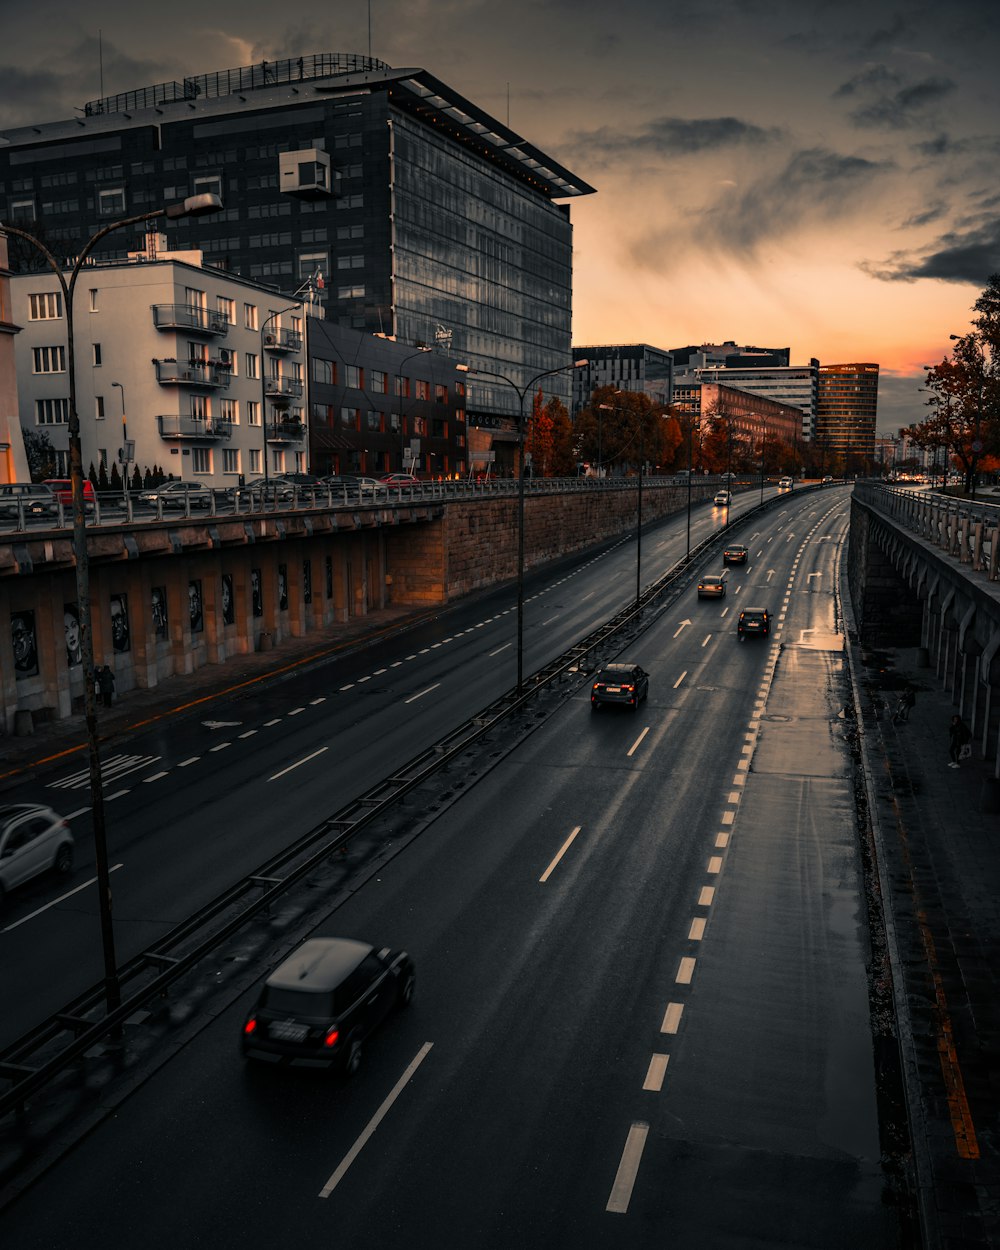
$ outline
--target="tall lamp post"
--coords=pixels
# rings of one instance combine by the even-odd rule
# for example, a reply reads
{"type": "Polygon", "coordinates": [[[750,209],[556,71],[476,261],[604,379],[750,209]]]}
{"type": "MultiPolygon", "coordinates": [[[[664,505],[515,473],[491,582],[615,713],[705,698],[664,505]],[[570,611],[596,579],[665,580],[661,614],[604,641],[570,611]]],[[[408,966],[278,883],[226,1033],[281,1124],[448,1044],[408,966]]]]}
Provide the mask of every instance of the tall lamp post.
{"type": "Polygon", "coordinates": [[[696,428],[700,428],[699,422],[694,419],[694,415],[690,413],[688,424],[688,469],[687,492],[687,556],[690,557],[691,545],[691,520],[692,498],[692,478],[693,474],[692,455],[693,434],[696,428]]]}
{"type": "Polygon", "coordinates": [[[512,379],[501,373],[485,369],[469,368],[469,373],[495,377],[511,386],[518,398],[519,409],[518,430],[519,460],[518,503],[518,566],[517,589],[517,694],[521,695],[523,687],[524,545],[525,483],[525,420],[524,403],[526,395],[540,379],[569,370],[584,367],[589,364],[589,360],[580,360],[573,363],[538,373],[520,388],[512,379]]]}
{"type": "Polygon", "coordinates": [[[405,440],[403,394],[402,381],[403,377],[402,370],[409,361],[434,350],[430,345],[423,345],[407,356],[399,363],[396,373],[396,388],[399,400],[400,449],[401,454],[400,463],[400,472],[405,471],[405,440]]]}
{"type": "Polygon", "coordinates": [[[641,544],[642,522],[642,500],[644,457],[644,414],[639,413],[639,469],[637,510],[638,514],[637,525],[637,555],[636,578],[636,608],[640,606],[641,592],[641,544]]]}
{"type": "MultiPolygon", "coordinates": [[[[284,314],[302,308],[302,303],[298,302],[271,313],[262,323],[260,332],[261,346],[260,359],[261,381],[261,393],[262,409],[261,413],[263,446],[262,450],[263,458],[263,471],[266,499],[269,480],[267,424],[267,377],[264,365],[264,355],[266,343],[266,330],[268,325],[284,314]]],[[[306,284],[311,291],[312,277],[306,284]]]]}
{"type": "Polygon", "coordinates": [[[128,465],[131,459],[128,445],[124,388],[123,384],[116,382],[111,382],[112,388],[118,388],[121,393],[122,415],[122,446],[120,456],[122,466],[123,488],[123,502],[127,509],[128,499],[128,465]]]}
{"type": "Polygon", "coordinates": [[[0,222],[0,231],[22,239],[42,254],[61,285],[66,318],[68,385],[68,419],[67,426],[73,513],[73,546],[76,569],[76,587],[81,637],[81,658],[84,680],[84,704],[88,746],[92,817],[98,882],[98,895],[104,964],[105,998],[109,1014],[121,1004],[121,993],[115,956],[111,891],[99,750],[94,682],[94,657],[84,497],[80,424],[77,408],[74,344],[73,297],[78,276],[97,243],[113,231],[164,217],[171,220],[217,212],[222,208],[222,200],[215,194],[201,194],[172,205],[110,223],[93,235],[81,250],[67,279],[57,259],[41,241],[17,227],[0,222]]]}

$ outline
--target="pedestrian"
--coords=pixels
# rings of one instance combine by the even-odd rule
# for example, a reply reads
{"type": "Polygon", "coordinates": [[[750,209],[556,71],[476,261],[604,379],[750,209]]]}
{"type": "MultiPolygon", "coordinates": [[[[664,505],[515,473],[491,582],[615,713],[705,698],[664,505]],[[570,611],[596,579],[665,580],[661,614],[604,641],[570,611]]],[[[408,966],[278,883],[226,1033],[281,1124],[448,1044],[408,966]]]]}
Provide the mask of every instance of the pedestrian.
{"type": "Polygon", "coordinates": [[[900,696],[894,716],[894,720],[898,722],[904,722],[908,721],[910,711],[915,704],[915,687],[908,682],[900,696]]]}
{"type": "Polygon", "coordinates": [[[960,760],[971,757],[971,732],[962,720],[958,714],[952,714],[949,730],[949,752],[951,759],[949,768],[960,768],[960,760]]]}
{"type": "Polygon", "coordinates": [[[115,685],[115,678],[114,673],[110,665],[105,665],[97,670],[97,678],[103,704],[107,708],[111,708],[115,685]]]}

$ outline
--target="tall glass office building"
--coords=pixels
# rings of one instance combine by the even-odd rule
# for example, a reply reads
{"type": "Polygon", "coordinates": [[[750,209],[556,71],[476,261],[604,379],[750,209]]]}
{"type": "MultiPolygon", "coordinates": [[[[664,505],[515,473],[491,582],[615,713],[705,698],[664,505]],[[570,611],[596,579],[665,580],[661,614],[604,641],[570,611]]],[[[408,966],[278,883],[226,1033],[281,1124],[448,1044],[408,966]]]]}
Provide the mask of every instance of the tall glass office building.
{"type": "MultiPolygon", "coordinates": [[[[0,133],[0,218],[42,236],[57,255],[71,257],[100,226],[203,192],[219,193],[226,207],[217,215],[168,223],[170,250],[201,249],[207,263],[290,294],[321,274],[328,318],[355,330],[394,336],[400,344],[428,344],[475,369],[502,374],[509,382],[474,375],[468,413],[517,414],[517,393],[535,374],[569,364],[571,346],[572,228],[566,202],[594,189],[424,69],[396,71],[372,58],[345,54],[319,54],[203,74],[90,101],[76,118],[0,133]]],[[[139,249],[137,231],[109,234],[94,255],[118,260],[139,249]]],[[[569,401],[569,374],[552,379],[551,391],[569,401]]],[[[37,263],[12,245],[13,267],[37,263]]]]}

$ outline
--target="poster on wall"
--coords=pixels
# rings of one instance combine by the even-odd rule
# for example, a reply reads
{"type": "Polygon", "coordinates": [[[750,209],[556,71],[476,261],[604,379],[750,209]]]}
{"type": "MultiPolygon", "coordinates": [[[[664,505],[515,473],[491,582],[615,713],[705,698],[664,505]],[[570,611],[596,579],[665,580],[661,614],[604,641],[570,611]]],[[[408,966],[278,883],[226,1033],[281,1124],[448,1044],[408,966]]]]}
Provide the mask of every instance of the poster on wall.
{"type": "Polygon", "coordinates": [[[127,603],[127,594],[111,595],[110,602],[111,624],[111,633],[113,650],[117,653],[122,653],[130,651],[130,632],[127,603]]]}
{"type": "Polygon", "coordinates": [[[232,576],[224,573],[221,580],[222,590],[222,617],[224,625],[232,625],[234,621],[234,614],[233,581],[232,576]]]}
{"type": "Polygon", "coordinates": [[[262,617],[263,613],[263,601],[262,594],[261,573],[260,569],[251,569],[252,614],[256,618],[262,617]]]}
{"type": "Polygon", "coordinates": [[[151,592],[151,616],[155,637],[164,640],[167,636],[167,603],[165,587],[152,587],[151,592]]]}
{"type": "Polygon", "coordinates": [[[278,569],[278,604],[279,610],[287,610],[288,606],[287,579],[287,567],[283,564],[279,564],[278,569]]]}
{"type": "Polygon", "coordinates": [[[64,629],[67,663],[70,668],[82,665],[82,642],[78,603],[64,603],[64,629]]]}
{"type": "Polygon", "coordinates": [[[304,601],[307,605],[312,603],[311,560],[303,560],[302,580],[304,601]]]}
{"type": "Polygon", "coordinates": [[[190,628],[192,633],[198,633],[203,632],[202,584],[200,580],[191,580],[188,589],[190,628]]]}
{"type": "Polygon", "coordinates": [[[39,671],[35,621],[35,614],[31,609],[11,614],[11,635],[16,681],[37,675],[39,671]]]}

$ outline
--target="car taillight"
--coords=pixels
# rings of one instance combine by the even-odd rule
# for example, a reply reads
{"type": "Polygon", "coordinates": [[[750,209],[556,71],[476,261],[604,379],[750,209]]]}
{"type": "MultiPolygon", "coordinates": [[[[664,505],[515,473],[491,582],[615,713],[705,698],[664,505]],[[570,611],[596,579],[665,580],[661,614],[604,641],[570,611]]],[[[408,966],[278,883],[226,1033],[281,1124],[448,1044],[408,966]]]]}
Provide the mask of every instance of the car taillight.
{"type": "Polygon", "coordinates": [[[256,1030],[257,1022],[255,1017],[251,1016],[246,1022],[244,1026],[244,1034],[248,1036],[256,1030]]]}
{"type": "Polygon", "coordinates": [[[337,1042],[339,1038],[339,1029],[336,1027],[332,1027],[326,1034],[324,1040],[324,1045],[327,1047],[333,1047],[337,1042]]]}

